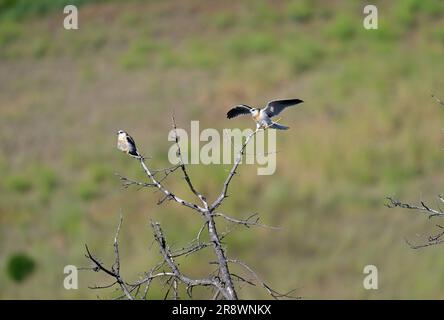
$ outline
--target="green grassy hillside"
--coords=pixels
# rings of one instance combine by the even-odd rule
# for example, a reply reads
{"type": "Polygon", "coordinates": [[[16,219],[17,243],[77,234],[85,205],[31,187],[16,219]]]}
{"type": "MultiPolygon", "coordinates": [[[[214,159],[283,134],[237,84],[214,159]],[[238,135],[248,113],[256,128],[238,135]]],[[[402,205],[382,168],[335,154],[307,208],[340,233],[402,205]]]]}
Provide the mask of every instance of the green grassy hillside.
{"type": "MultiPolygon", "coordinates": [[[[284,291],[299,287],[297,294],[309,299],[444,298],[444,248],[439,246],[419,251],[410,250],[403,239],[417,240],[417,234],[428,234],[436,222],[422,216],[384,207],[384,197],[389,195],[408,200],[431,200],[442,191],[444,111],[429,95],[443,96],[444,2],[437,0],[376,1],[379,11],[379,30],[366,30],[362,27],[363,5],[358,1],[90,1],[79,1],[79,30],[63,30],[63,1],[44,1],[32,8],[19,1],[2,1],[0,10],[0,298],[111,298],[117,294],[111,291],[97,292],[86,287],[101,283],[103,276],[90,272],[80,272],[80,289],[67,291],[62,286],[64,265],[89,266],[83,252],[85,243],[107,263],[113,260],[112,243],[120,212],[125,216],[121,234],[122,274],[132,280],[158,261],[158,250],[152,243],[149,218],[161,222],[167,237],[177,247],[191,239],[200,227],[197,216],[171,203],[156,207],[160,195],[149,190],[122,189],[115,172],[142,179],[143,175],[137,163],[115,149],[116,130],[127,129],[156,167],[168,166],[170,118],[173,109],[179,126],[188,130],[192,120],[200,120],[200,128],[245,128],[253,125],[250,119],[225,120],[226,111],[235,104],[261,105],[274,98],[297,97],[306,101],[301,107],[286,111],[282,122],[292,129],[278,134],[277,172],[270,176],[258,176],[254,165],[243,166],[233,182],[231,195],[221,210],[239,218],[258,211],[264,223],[284,227],[280,231],[259,229],[237,230],[226,241],[229,254],[253,265],[261,276],[277,289],[284,291]],[[375,264],[379,271],[379,290],[367,291],[362,286],[364,265],[375,264]],[[23,268],[11,271],[8,267],[18,254],[23,268]],[[29,273],[21,282],[12,273],[29,273]]],[[[192,165],[189,171],[197,187],[210,198],[216,198],[229,166],[217,165],[192,165]]],[[[181,262],[183,270],[196,277],[208,271],[208,252],[181,262]]],[[[191,196],[178,174],[167,185],[183,196],[191,196]]],[[[243,287],[240,292],[242,298],[268,298],[260,289],[243,287]]],[[[160,288],[155,289],[153,298],[163,298],[160,288]]]]}

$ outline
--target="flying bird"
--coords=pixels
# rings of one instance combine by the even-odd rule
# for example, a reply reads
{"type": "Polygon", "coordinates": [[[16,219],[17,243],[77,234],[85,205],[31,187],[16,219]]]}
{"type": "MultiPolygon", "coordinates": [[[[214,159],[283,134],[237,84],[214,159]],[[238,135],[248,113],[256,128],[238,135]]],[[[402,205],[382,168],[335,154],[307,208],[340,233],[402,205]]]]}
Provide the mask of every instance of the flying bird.
{"type": "Polygon", "coordinates": [[[271,118],[279,114],[286,108],[304,102],[299,99],[288,99],[286,100],[276,100],[268,102],[266,106],[261,109],[257,108],[253,108],[249,106],[244,104],[238,105],[229,110],[227,114],[227,118],[230,119],[238,116],[243,115],[251,114],[258,128],[264,128],[262,129],[271,128],[281,130],[286,130],[290,128],[287,126],[281,125],[271,120],[271,118]]]}
{"type": "Polygon", "coordinates": [[[141,156],[138,151],[134,140],[128,133],[122,130],[119,130],[117,134],[118,135],[117,144],[117,148],[122,151],[134,157],[140,158],[141,156]]]}

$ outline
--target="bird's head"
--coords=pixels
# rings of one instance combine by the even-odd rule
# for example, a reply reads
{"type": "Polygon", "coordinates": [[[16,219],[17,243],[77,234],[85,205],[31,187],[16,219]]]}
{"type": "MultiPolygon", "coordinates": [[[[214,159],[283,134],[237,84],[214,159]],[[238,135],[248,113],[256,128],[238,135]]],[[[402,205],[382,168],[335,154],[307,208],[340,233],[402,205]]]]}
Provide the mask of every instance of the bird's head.
{"type": "Polygon", "coordinates": [[[120,135],[125,134],[125,131],[121,130],[120,129],[117,133],[117,135],[120,135]]]}
{"type": "Polygon", "coordinates": [[[254,116],[257,116],[259,114],[260,110],[261,109],[256,108],[252,108],[251,110],[251,114],[254,116]]]}

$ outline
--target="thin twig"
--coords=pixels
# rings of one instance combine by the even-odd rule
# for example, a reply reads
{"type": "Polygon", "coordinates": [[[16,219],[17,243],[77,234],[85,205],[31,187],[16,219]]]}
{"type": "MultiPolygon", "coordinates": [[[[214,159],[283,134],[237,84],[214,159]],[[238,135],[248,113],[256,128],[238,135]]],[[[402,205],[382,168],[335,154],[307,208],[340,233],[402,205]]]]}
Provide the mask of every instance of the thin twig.
{"type": "Polygon", "coordinates": [[[97,266],[98,270],[100,270],[113,277],[114,277],[124,293],[125,296],[130,300],[134,300],[134,299],[128,290],[125,283],[121,277],[120,274],[117,274],[112,271],[108,269],[93,256],[89,250],[88,246],[86,245],[85,245],[87,253],[87,258],[91,260],[97,266]]]}
{"type": "Polygon", "coordinates": [[[245,263],[239,260],[231,259],[228,262],[237,264],[241,266],[249,272],[255,279],[274,299],[285,298],[299,299],[301,297],[292,296],[292,293],[296,291],[296,289],[294,289],[286,293],[280,293],[273,289],[263,281],[260,278],[253,270],[251,267],[250,267],[245,263]]]}
{"type": "Polygon", "coordinates": [[[177,128],[174,115],[173,113],[172,118],[172,119],[174,134],[175,143],[177,148],[177,156],[179,160],[179,166],[181,167],[184,177],[185,180],[191,191],[199,198],[206,209],[208,208],[208,205],[204,196],[196,190],[188,174],[184,163],[182,157],[182,152],[180,146],[179,140],[179,136],[177,134],[177,128]]]}
{"type": "Polygon", "coordinates": [[[151,180],[155,186],[156,187],[168,197],[172,200],[173,200],[182,205],[192,209],[202,214],[203,213],[205,212],[205,209],[193,203],[186,201],[185,200],[180,198],[171,192],[163,186],[160,182],[156,180],[152,173],[145,163],[144,159],[142,158],[141,158],[137,160],[139,160],[141,165],[143,169],[147,175],[151,180]]]}
{"type": "Polygon", "coordinates": [[[212,215],[217,216],[221,217],[230,222],[238,224],[243,225],[248,228],[251,226],[256,226],[269,229],[279,230],[282,228],[278,227],[275,227],[262,224],[258,223],[259,219],[257,212],[251,215],[245,219],[239,219],[233,218],[222,213],[217,212],[212,215]]]}
{"type": "Polygon", "coordinates": [[[386,205],[388,208],[392,208],[397,207],[414,210],[424,211],[428,213],[428,217],[430,218],[438,216],[444,216],[444,212],[443,212],[439,210],[433,209],[426,205],[424,201],[421,201],[421,206],[408,204],[409,203],[403,203],[397,200],[390,197],[386,197],[386,199],[390,201],[386,205]]]}
{"type": "Polygon", "coordinates": [[[222,202],[227,196],[228,188],[231,181],[233,177],[236,173],[236,171],[242,159],[245,149],[251,138],[255,136],[259,130],[259,128],[258,128],[249,135],[247,137],[240,150],[237,156],[236,160],[225,181],[224,184],[223,188],[219,196],[213,204],[211,205],[210,210],[212,212],[218,207],[222,204],[222,202]]]}
{"type": "MultiPolygon", "coordinates": [[[[416,205],[412,205],[407,203],[403,203],[390,197],[386,197],[389,202],[386,206],[390,208],[400,207],[405,209],[422,211],[427,213],[429,219],[436,217],[444,217],[444,212],[439,208],[438,210],[430,208],[423,200],[420,206],[416,205]]],[[[426,247],[438,245],[444,243],[444,239],[442,239],[444,235],[444,230],[435,235],[430,235],[427,242],[420,244],[416,245],[405,239],[405,242],[413,249],[418,249],[426,247]]],[[[443,197],[439,194],[438,199],[439,201],[443,202],[443,197]]],[[[439,229],[444,229],[441,225],[436,225],[439,229]]]]}
{"type": "Polygon", "coordinates": [[[182,274],[177,266],[174,261],[167,244],[161,228],[159,223],[151,221],[151,225],[153,229],[155,238],[158,243],[160,248],[160,252],[176,278],[180,279],[183,283],[187,285],[187,288],[195,286],[213,286],[219,289],[223,290],[221,284],[215,279],[192,279],[182,274]]]}

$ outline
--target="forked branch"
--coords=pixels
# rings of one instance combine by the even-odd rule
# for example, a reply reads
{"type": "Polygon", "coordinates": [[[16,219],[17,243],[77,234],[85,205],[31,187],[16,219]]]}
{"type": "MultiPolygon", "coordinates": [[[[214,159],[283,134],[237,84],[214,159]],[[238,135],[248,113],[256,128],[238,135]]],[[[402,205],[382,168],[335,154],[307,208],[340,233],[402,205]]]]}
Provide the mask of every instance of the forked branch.
{"type": "MultiPolygon", "coordinates": [[[[444,211],[441,209],[440,204],[444,203],[444,198],[441,194],[437,198],[437,208],[433,208],[421,200],[419,205],[404,203],[391,197],[387,197],[388,203],[385,205],[389,208],[396,208],[396,207],[423,212],[427,215],[429,219],[437,217],[439,218],[444,217],[444,211]]],[[[426,242],[416,245],[412,244],[410,241],[406,240],[407,244],[413,249],[417,249],[440,244],[444,242],[444,229],[440,224],[435,225],[441,230],[438,233],[429,235],[426,242]]],[[[439,104],[444,106],[444,102],[433,94],[432,93],[432,98],[434,98],[439,104]]]]}
{"type": "Polygon", "coordinates": [[[123,292],[123,297],[130,299],[140,298],[145,299],[149,292],[152,282],[157,279],[161,280],[167,287],[165,298],[171,295],[175,299],[179,298],[180,287],[184,286],[189,297],[192,297],[192,291],[195,286],[211,287],[213,291],[213,298],[223,298],[229,300],[239,299],[232,279],[252,285],[258,284],[265,289],[274,298],[290,298],[292,293],[280,294],[272,289],[259,278],[250,267],[236,259],[229,259],[221,241],[232,231],[222,232],[218,231],[215,218],[220,218],[235,226],[251,227],[255,226],[273,228],[260,224],[258,215],[254,214],[244,219],[234,218],[215,210],[227,199],[229,186],[241,163],[247,145],[260,129],[251,132],[242,144],[234,163],[225,180],[220,194],[210,206],[205,196],[200,193],[194,185],[183,160],[177,128],[174,115],[172,119],[174,138],[177,150],[178,164],[162,169],[151,169],[147,164],[145,157],[132,157],[138,161],[146,175],[149,181],[137,181],[118,174],[124,188],[135,187],[139,189],[152,188],[161,192],[163,196],[157,203],[162,204],[167,201],[172,201],[192,210],[202,218],[202,225],[195,238],[186,246],[178,250],[172,250],[168,244],[159,223],[151,221],[151,227],[162,258],[161,262],[145,273],[143,278],[133,283],[129,283],[123,280],[120,274],[120,259],[118,243],[118,236],[122,222],[122,217],[119,223],[114,241],[115,260],[110,269],[92,254],[86,246],[87,258],[92,262],[94,271],[101,271],[113,278],[113,284],[94,288],[108,288],[118,284],[123,292]],[[193,279],[185,275],[180,269],[176,259],[188,256],[206,248],[212,248],[215,256],[217,268],[214,273],[205,278],[193,279]],[[200,201],[199,205],[178,196],[162,183],[176,172],[179,167],[188,188],[200,201]],[[239,264],[253,276],[253,280],[231,273],[229,267],[230,263],[239,264]],[[203,241],[202,236],[205,231],[208,240],[203,241]]]}
{"type": "MultiPolygon", "coordinates": [[[[387,196],[388,203],[385,205],[389,208],[396,208],[396,207],[423,212],[427,215],[429,219],[436,217],[444,217],[444,213],[438,204],[438,208],[432,208],[423,201],[420,201],[420,205],[408,204],[392,198],[387,196]]],[[[444,242],[444,230],[441,225],[437,224],[436,227],[438,227],[441,231],[435,234],[428,236],[426,242],[415,245],[410,241],[406,240],[406,243],[413,249],[417,249],[440,244],[444,242]]],[[[437,200],[441,203],[444,203],[444,199],[443,196],[439,195],[437,200]]]]}

